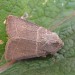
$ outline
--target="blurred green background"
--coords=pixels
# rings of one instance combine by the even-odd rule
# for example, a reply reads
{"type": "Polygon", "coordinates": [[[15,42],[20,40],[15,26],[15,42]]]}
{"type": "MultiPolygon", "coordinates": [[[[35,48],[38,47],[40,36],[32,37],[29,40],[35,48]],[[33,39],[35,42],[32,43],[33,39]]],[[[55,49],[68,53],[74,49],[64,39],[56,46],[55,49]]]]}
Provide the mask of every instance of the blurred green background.
{"type": "MultiPolygon", "coordinates": [[[[3,54],[5,49],[5,45],[7,40],[7,36],[5,26],[3,23],[7,16],[9,15],[13,15],[21,17],[22,16],[25,14],[28,14],[28,16],[27,20],[31,22],[35,23],[46,28],[52,29],[50,28],[54,25],[58,25],[61,22],[66,18],[70,16],[72,16],[71,18],[66,20],[66,21],[61,24],[60,25],[60,26],[55,29],[54,32],[56,32],[64,42],[64,46],[59,52],[55,54],[56,55],[52,57],[48,56],[45,58],[38,58],[27,60],[20,61],[16,63],[10,68],[4,72],[0,74],[1,75],[75,75],[75,15],[74,17],[75,13],[75,0],[0,0],[0,58],[1,58],[3,54]]],[[[0,65],[4,64],[5,62],[4,58],[2,58],[2,62],[0,62],[0,65]]]]}

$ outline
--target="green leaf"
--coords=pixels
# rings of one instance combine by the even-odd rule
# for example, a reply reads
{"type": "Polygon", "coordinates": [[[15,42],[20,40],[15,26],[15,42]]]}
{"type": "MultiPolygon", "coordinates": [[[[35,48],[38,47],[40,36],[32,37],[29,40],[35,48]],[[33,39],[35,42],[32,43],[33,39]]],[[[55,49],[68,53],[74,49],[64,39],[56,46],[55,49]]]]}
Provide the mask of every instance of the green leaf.
{"type": "Polygon", "coordinates": [[[0,57],[3,54],[5,46],[7,39],[6,40],[7,36],[5,30],[5,24],[4,26],[3,22],[7,16],[7,15],[12,14],[18,16],[22,16],[25,12],[29,14],[28,20],[37,24],[41,26],[43,26],[49,29],[51,29],[54,25],[55,27],[59,24],[61,25],[59,26],[54,30],[53,31],[57,33],[64,42],[64,46],[59,52],[55,54],[56,55],[52,57],[48,56],[45,58],[39,58],[31,59],[27,60],[19,61],[16,63],[10,68],[1,74],[2,75],[75,75],[75,15],[74,17],[75,9],[75,0],[15,0],[17,1],[13,0],[0,0],[0,39],[4,41],[4,44],[2,45],[0,45],[0,57]],[[73,16],[72,17],[68,19],[69,16],[73,16]],[[64,21],[62,20],[67,19],[64,21]]]}

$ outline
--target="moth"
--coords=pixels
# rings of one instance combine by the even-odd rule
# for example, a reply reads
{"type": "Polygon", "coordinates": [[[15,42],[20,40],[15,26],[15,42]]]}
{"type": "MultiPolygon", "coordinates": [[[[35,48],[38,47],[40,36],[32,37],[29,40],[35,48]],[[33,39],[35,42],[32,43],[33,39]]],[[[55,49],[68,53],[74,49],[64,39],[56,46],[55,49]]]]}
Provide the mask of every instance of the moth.
{"type": "MultiPolygon", "coordinates": [[[[6,20],[6,31],[8,36],[8,40],[6,44],[4,56],[5,58],[5,60],[9,61],[13,61],[11,62],[19,60],[32,58],[39,57],[46,57],[46,55],[50,54],[54,55],[57,51],[58,53],[59,48],[60,50],[64,44],[64,43],[60,38],[55,32],[51,32],[51,31],[45,28],[32,23],[27,21],[15,16],[11,15],[9,15],[6,20]]],[[[4,69],[8,67],[7,64],[5,68],[1,67],[0,69],[2,70],[6,70],[4,69]]]]}
{"type": "Polygon", "coordinates": [[[56,33],[50,31],[42,27],[31,23],[23,20],[23,19],[16,17],[11,15],[10,17],[9,15],[6,21],[6,30],[9,38],[7,44],[6,43],[5,54],[5,59],[8,60],[18,60],[31,58],[36,57],[44,57],[49,54],[54,54],[63,46],[63,42],[56,33]]]}

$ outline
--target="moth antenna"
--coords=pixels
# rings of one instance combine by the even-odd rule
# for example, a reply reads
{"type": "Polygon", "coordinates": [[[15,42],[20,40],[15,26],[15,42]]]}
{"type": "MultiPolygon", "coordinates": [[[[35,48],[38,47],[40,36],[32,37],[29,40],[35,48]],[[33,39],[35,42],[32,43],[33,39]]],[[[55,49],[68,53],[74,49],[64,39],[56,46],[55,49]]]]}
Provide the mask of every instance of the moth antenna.
{"type": "Polygon", "coordinates": [[[21,15],[21,19],[27,20],[27,19],[29,16],[27,12],[26,11],[22,17],[21,15]]]}
{"type": "Polygon", "coordinates": [[[75,11],[73,14],[67,17],[64,18],[66,19],[64,19],[55,25],[53,25],[50,29],[51,31],[55,30],[58,26],[62,24],[69,19],[75,16],[75,11]]]}
{"type": "Polygon", "coordinates": [[[4,72],[5,71],[11,67],[16,61],[17,60],[10,60],[12,61],[8,62],[5,64],[1,66],[0,67],[0,73],[4,72]]]}

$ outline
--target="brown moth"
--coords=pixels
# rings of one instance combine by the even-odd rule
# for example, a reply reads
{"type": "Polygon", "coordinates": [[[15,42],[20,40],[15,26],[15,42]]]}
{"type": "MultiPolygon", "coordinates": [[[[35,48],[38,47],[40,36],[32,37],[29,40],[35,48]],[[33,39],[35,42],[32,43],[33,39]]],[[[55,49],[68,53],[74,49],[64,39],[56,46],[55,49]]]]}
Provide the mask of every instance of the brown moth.
{"type": "MultiPolygon", "coordinates": [[[[25,59],[37,57],[46,57],[46,55],[51,54],[53,54],[54,55],[64,44],[62,40],[60,38],[55,32],[51,32],[51,31],[45,28],[29,22],[27,21],[12,15],[9,15],[6,20],[6,29],[8,36],[9,39],[8,40],[6,45],[5,50],[4,56],[7,61],[12,61],[13,63],[13,61],[25,59]]],[[[5,68],[0,68],[0,70],[5,70],[5,68]]],[[[8,67],[7,65],[6,67],[8,67]]]]}
{"type": "Polygon", "coordinates": [[[6,30],[9,38],[7,44],[6,43],[5,54],[5,59],[8,60],[18,60],[31,58],[36,57],[40,57],[40,56],[44,57],[49,54],[54,54],[62,47],[64,43],[63,42],[56,33],[50,31],[44,28],[31,23],[24,20],[20,18],[10,15],[6,20],[6,30]]]}

